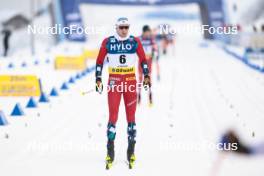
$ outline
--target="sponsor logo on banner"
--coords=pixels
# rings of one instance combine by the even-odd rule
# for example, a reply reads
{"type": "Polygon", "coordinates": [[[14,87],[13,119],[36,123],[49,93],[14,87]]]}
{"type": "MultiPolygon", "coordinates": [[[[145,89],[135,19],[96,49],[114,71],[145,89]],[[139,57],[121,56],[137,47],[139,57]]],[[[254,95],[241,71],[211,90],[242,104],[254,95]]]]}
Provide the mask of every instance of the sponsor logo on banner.
{"type": "Polygon", "coordinates": [[[88,49],[90,50],[86,49],[85,49],[83,54],[85,58],[90,59],[96,59],[99,52],[99,50],[97,49],[88,49]]]}
{"type": "Polygon", "coordinates": [[[86,68],[86,60],[84,56],[82,55],[78,56],[57,56],[55,59],[55,69],[59,69],[72,70],[82,70],[86,68]]]}
{"type": "Polygon", "coordinates": [[[39,79],[34,75],[0,75],[0,96],[40,96],[41,93],[41,89],[39,79]]]}

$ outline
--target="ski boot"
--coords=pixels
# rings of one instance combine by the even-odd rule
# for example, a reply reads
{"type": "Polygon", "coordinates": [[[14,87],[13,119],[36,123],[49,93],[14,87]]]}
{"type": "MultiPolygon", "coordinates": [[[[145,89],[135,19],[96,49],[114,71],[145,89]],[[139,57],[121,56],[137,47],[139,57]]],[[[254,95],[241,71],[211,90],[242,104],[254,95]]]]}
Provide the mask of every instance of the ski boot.
{"type": "Polygon", "coordinates": [[[106,169],[109,170],[112,166],[114,159],[115,154],[114,151],[114,141],[108,141],[107,146],[107,150],[106,165],[106,169]]]}
{"type": "Polygon", "coordinates": [[[130,169],[132,169],[134,166],[135,160],[136,160],[134,152],[135,148],[135,146],[136,140],[135,142],[136,134],[136,124],[134,123],[129,123],[128,126],[128,131],[127,129],[128,137],[128,144],[127,153],[127,157],[129,168],[130,169]]]}
{"type": "Polygon", "coordinates": [[[135,143],[137,142],[134,141],[130,141],[128,142],[127,157],[129,168],[130,169],[132,169],[134,166],[135,160],[136,160],[134,152],[135,147],[135,143]]]}
{"type": "Polygon", "coordinates": [[[107,151],[106,164],[106,168],[107,170],[111,168],[113,163],[115,154],[114,149],[114,142],[116,134],[115,127],[115,125],[110,123],[108,123],[107,130],[107,136],[108,140],[107,145],[107,151]]]}
{"type": "Polygon", "coordinates": [[[163,55],[166,55],[167,53],[167,49],[163,49],[163,55]]]}

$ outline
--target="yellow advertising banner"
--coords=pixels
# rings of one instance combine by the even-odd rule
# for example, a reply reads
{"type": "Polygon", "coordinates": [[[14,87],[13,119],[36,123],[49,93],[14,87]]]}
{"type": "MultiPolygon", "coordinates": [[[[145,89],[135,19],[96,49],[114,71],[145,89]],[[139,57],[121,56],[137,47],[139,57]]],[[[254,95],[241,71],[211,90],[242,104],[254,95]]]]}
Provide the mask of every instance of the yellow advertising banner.
{"type": "Polygon", "coordinates": [[[40,83],[38,79],[35,75],[0,75],[0,96],[40,96],[41,92],[40,83]]]}
{"type": "Polygon", "coordinates": [[[85,58],[90,59],[96,59],[99,52],[99,50],[97,49],[89,49],[91,50],[85,49],[83,54],[85,58]]]}
{"type": "Polygon", "coordinates": [[[82,70],[86,68],[86,60],[83,55],[77,56],[67,56],[59,55],[61,56],[56,56],[55,61],[55,69],[59,69],[72,70],[82,70]]]}

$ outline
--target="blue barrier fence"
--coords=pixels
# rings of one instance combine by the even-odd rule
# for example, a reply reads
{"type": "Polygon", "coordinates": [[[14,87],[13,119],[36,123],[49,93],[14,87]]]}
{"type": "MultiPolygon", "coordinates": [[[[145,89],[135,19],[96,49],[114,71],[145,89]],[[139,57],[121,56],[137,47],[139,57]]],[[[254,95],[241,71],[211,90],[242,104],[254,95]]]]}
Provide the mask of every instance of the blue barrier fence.
{"type": "MultiPolygon", "coordinates": [[[[80,72],[77,72],[76,75],[70,77],[67,82],[63,82],[62,85],[61,89],[66,90],[70,89],[69,88],[67,84],[67,83],[74,84],[75,84],[77,80],[79,80],[85,76],[86,76],[92,73],[95,69],[95,64],[94,66],[88,67],[84,70],[80,72]],[[67,89],[64,88],[67,87],[67,89]]],[[[39,98],[39,102],[42,103],[48,103],[50,102],[49,97],[51,97],[58,96],[59,94],[56,88],[54,86],[50,92],[49,96],[42,92],[40,97],[39,98]]],[[[16,103],[10,115],[13,116],[21,116],[25,114],[22,108],[19,103],[16,103]]],[[[30,96],[27,105],[24,107],[29,108],[37,108],[37,102],[31,97],[30,96]]],[[[0,126],[7,125],[8,125],[7,118],[6,120],[5,115],[3,111],[0,111],[1,112],[0,117],[0,126]]],[[[12,63],[8,64],[13,66],[11,67],[7,67],[9,68],[13,68],[14,66],[14,64],[12,63]]],[[[26,63],[24,62],[22,63],[25,63],[21,65],[21,67],[25,67],[26,63]]],[[[46,62],[48,64],[50,63],[49,59],[47,59],[46,62]]],[[[34,65],[37,65],[40,63],[36,64],[36,61],[34,61],[34,65]]]]}
{"type": "Polygon", "coordinates": [[[241,61],[246,65],[252,69],[253,69],[259,72],[264,73],[264,67],[259,66],[254,64],[250,62],[249,61],[247,57],[245,56],[247,55],[243,55],[243,56],[238,54],[230,49],[229,49],[225,46],[223,46],[222,49],[228,54],[241,61]]]}

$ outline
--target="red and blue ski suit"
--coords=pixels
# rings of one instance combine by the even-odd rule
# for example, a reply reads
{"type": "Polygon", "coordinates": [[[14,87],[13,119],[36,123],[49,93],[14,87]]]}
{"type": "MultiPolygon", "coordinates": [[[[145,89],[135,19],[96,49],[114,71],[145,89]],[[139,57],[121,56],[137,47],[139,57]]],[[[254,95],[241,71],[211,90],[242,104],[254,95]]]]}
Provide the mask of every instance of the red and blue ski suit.
{"type": "Polygon", "coordinates": [[[98,56],[96,62],[96,77],[100,77],[105,57],[108,61],[108,70],[109,74],[108,87],[112,88],[108,92],[109,119],[109,123],[115,125],[117,121],[121,96],[123,96],[125,105],[127,123],[135,123],[135,115],[137,103],[137,93],[135,69],[137,58],[139,58],[139,63],[141,64],[144,74],[148,74],[148,68],[146,59],[143,47],[139,38],[133,36],[129,36],[126,40],[119,41],[115,36],[111,36],[104,39],[101,45],[98,56]],[[128,90],[118,90],[117,85],[121,85],[121,84],[131,88],[128,90]]]}

